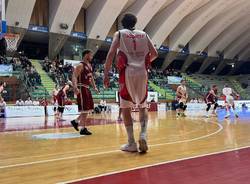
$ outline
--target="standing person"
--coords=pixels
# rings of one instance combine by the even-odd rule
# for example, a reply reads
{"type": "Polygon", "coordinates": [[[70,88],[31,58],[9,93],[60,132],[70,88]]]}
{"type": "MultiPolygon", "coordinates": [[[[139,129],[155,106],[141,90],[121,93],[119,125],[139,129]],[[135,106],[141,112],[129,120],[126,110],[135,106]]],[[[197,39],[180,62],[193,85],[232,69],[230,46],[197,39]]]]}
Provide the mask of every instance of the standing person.
{"type": "Polygon", "coordinates": [[[6,56],[7,48],[7,43],[5,38],[3,34],[0,34],[0,56],[5,57],[6,56]]]}
{"type": "Polygon", "coordinates": [[[187,104],[188,95],[186,87],[186,81],[182,79],[181,81],[181,85],[179,86],[178,87],[176,91],[176,99],[178,103],[176,111],[177,111],[177,117],[182,116],[182,117],[186,117],[185,113],[184,113],[187,107],[186,102],[187,104]]]}
{"type": "Polygon", "coordinates": [[[233,95],[238,96],[238,94],[237,94],[227,85],[225,85],[222,91],[223,95],[225,96],[225,100],[226,112],[227,112],[225,118],[228,118],[230,115],[230,108],[232,108],[232,110],[236,118],[238,118],[238,114],[235,111],[235,106],[234,99],[233,95]]]}
{"type": "Polygon", "coordinates": [[[58,106],[57,97],[58,91],[59,93],[58,87],[56,84],[55,87],[52,92],[52,103],[54,107],[53,109],[54,111],[54,116],[58,116],[57,107],[58,106]]]}
{"type": "Polygon", "coordinates": [[[147,130],[148,118],[147,101],[146,103],[147,95],[147,87],[148,75],[147,70],[150,64],[153,60],[157,58],[158,54],[151,41],[148,35],[144,32],[139,30],[135,30],[135,26],[137,19],[134,15],[129,13],[125,14],[121,22],[124,29],[117,31],[114,35],[112,44],[106,59],[104,74],[104,84],[106,88],[109,87],[110,81],[108,74],[112,66],[113,59],[117,51],[117,67],[119,71],[120,99],[120,107],[122,110],[122,114],[128,137],[128,143],[122,146],[121,149],[123,151],[134,152],[138,150],[137,145],[134,138],[133,126],[133,122],[131,114],[131,108],[136,105],[139,109],[139,115],[140,119],[141,129],[139,140],[139,149],[141,152],[145,152],[148,150],[147,141],[147,130]]]}
{"type": "Polygon", "coordinates": [[[58,109],[57,107],[58,116],[59,120],[63,121],[63,119],[62,118],[65,106],[65,101],[67,98],[67,93],[70,88],[71,85],[72,87],[72,82],[71,81],[67,82],[58,92],[57,95],[58,109]]]}
{"type": "Polygon", "coordinates": [[[2,94],[4,91],[5,86],[6,88],[6,83],[1,81],[0,82],[0,98],[2,98],[2,94]]]}
{"type": "Polygon", "coordinates": [[[213,85],[211,90],[206,94],[205,98],[205,102],[207,105],[206,112],[206,116],[208,119],[209,115],[209,111],[212,105],[214,105],[213,112],[212,110],[212,115],[217,116],[215,110],[216,112],[216,108],[218,107],[217,99],[218,99],[217,95],[218,89],[216,85],[213,85]]]}
{"type": "Polygon", "coordinates": [[[96,86],[93,76],[93,72],[91,64],[91,62],[93,58],[93,52],[90,50],[84,50],[82,54],[83,59],[81,63],[75,67],[72,78],[74,91],[77,96],[78,109],[81,114],[79,115],[77,119],[71,121],[72,126],[76,129],[75,130],[79,131],[79,130],[78,126],[81,125],[82,127],[80,131],[81,136],[82,135],[89,135],[93,134],[86,128],[86,120],[89,112],[93,110],[94,109],[94,105],[92,95],[90,90],[89,88],[90,84],[98,94],[99,92],[96,86]]]}

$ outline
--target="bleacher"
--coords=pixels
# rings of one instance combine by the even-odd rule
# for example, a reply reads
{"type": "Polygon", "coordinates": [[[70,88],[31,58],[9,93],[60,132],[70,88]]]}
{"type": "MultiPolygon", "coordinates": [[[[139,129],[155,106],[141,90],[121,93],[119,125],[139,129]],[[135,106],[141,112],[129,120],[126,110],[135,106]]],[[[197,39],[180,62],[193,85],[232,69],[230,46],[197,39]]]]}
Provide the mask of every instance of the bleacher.
{"type": "Polygon", "coordinates": [[[223,89],[224,85],[227,85],[231,87],[235,92],[239,93],[242,98],[245,99],[249,99],[249,92],[241,87],[240,84],[235,77],[223,76],[208,75],[198,74],[186,75],[184,74],[186,78],[186,80],[193,84],[191,86],[198,90],[198,88],[200,92],[207,92],[209,88],[213,85],[217,85],[218,87],[219,94],[221,94],[223,89]]]}

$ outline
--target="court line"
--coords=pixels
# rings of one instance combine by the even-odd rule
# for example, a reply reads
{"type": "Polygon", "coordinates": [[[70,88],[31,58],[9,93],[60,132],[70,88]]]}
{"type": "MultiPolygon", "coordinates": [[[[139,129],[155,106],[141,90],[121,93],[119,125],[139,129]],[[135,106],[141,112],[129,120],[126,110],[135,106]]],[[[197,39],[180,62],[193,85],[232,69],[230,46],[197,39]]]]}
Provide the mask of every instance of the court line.
{"type": "MultiPolygon", "coordinates": [[[[111,153],[120,152],[122,152],[119,150],[110,150],[112,151],[107,151],[103,152],[93,153],[84,155],[80,155],[74,156],[66,157],[51,159],[44,160],[38,161],[28,162],[16,164],[13,164],[4,166],[0,166],[0,169],[12,168],[15,167],[26,166],[30,165],[46,163],[58,161],[74,159],[81,158],[89,157],[93,156],[97,156],[111,153]]],[[[202,139],[212,136],[220,132],[223,128],[223,126],[217,123],[210,122],[213,124],[214,124],[218,125],[219,129],[215,132],[199,137],[196,138],[179,141],[163,143],[151,145],[148,146],[150,147],[154,147],[166,145],[175,144],[181,143],[190,142],[202,139]]]]}
{"type": "MultiPolygon", "coordinates": [[[[30,156],[27,158],[38,158],[52,156],[61,156],[69,154],[79,153],[85,151],[85,149],[81,149],[81,150],[70,151],[61,153],[47,154],[42,155],[30,156]]],[[[0,163],[8,161],[14,161],[21,160],[26,158],[28,157],[23,157],[19,158],[12,158],[1,160],[0,159],[0,163]]],[[[165,138],[161,138],[159,139],[150,139],[150,142],[161,141],[163,141],[167,139],[165,138]]],[[[184,134],[185,136],[190,134],[198,130],[203,129],[201,128],[197,128],[197,129],[190,131],[184,134]]],[[[104,149],[103,147],[99,147],[99,148],[90,149],[90,150],[97,151],[101,149],[103,150],[104,149]]],[[[115,146],[104,147],[108,149],[114,148],[117,148],[117,145],[113,145],[115,146]]],[[[172,144],[172,142],[169,142],[169,144],[172,144]]],[[[197,122],[196,124],[198,124],[197,122]]],[[[176,136],[178,136],[177,134],[176,136]]],[[[175,141],[174,143],[176,143],[175,141]]]]}
{"type": "Polygon", "coordinates": [[[94,176],[81,178],[75,180],[71,180],[62,182],[58,182],[57,184],[67,184],[75,182],[83,181],[85,180],[92,179],[100,177],[107,176],[111,175],[118,174],[131,171],[142,169],[150,167],[158,166],[172,163],[176,162],[189,160],[203,157],[216,155],[230,152],[237,151],[250,148],[250,144],[249,146],[240,147],[226,150],[205,154],[189,157],[173,160],[169,161],[161,162],[153,164],[143,165],[145,166],[134,167],[134,168],[117,171],[107,173],[94,176]]]}
{"type": "MultiPolygon", "coordinates": [[[[69,154],[78,153],[85,151],[85,149],[81,150],[78,150],[72,151],[61,153],[47,154],[43,155],[29,156],[29,158],[38,158],[50,156],[58,156],[63,155],[61,156],[69,154]]],[[[6,160],[10,161],[21,160],[26,158],[27,157],[22,157],[20,158],[12,158],[1,160],[0,161],[1,164],[4,160],[6,163],[6,160]]],[[[166,140],[166,138],[162,138],[158,139],[150,139],[150,142],[152,142],[166,140]]],[[[196,131],[201,129],[202,128],[197,128],[197,129],[190,131],[186,133],[185,132],[185,136],[190,134],[196,131]]],[[[97,150],[103,149],[103,147],[99,147],[101,148],[96,148],[90,150],[98,151],[97,150]]],[[[117,145],[113,145],[115,146],[105,147],[106,148],[117,148],[117,145]]],[[[211,122],[206,122],[204,123],[209,123],[213,124],[218,125],[217,123],[211,122]]],[[[198,125],[200,125],[200,123],[194,122],[192,122],[198,125]]],[[[169,142],[169,144],[175,143],[177,142],[169,142]]],[[[60,128],[63,129],[69,129],[65,127],[66,128],[60,128]]],[[[5,132],[8,133],[10,132],[5,132]]],[[[30,131],[29,129],[28,131],[30,131]]],[[[13,133],[12,131],[11,133],[13,133]]]]}

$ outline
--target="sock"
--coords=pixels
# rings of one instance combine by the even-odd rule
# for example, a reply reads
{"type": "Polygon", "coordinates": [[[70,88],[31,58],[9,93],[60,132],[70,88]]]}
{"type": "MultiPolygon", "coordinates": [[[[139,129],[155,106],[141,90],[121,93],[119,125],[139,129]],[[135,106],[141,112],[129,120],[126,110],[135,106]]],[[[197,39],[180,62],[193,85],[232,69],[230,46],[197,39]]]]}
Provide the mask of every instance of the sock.
{"type": "Polygon", "coordinates": [[[146,139],[147,133],[147,126],[148,122],[149,121],[145,120],[140,122],[141,126],[140,138],[146,139]]]}
{"type": "Polygon", "coordinates": [[[206,110],[206,115],[209,116],[209,112],[207,111],[206,110]]]}
{"type": "Polygon", "coordinates": [[[127,132],[128,138],[128,142],[131,146],[131,144],[135,143],[134,135],[133,128],[133,124],[132,125],[126,126],[125,127],[127,132]]]}

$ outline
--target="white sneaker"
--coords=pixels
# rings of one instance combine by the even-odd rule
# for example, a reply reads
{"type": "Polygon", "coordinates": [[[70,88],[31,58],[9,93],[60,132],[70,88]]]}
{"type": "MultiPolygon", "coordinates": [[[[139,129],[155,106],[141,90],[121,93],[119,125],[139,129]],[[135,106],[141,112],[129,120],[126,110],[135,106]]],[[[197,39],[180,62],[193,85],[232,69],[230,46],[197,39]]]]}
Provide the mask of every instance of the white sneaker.
{"type": "Polygon", "coordinates": [[[224,117],[227,118],[231,117],[230,116],[230,114],[228,114],[224,117]]]}
{"type": "Polygon", "coordinates": [[[140,152],[144,153],[147,152],[148,148],[147,142],[146,139],[144,139],[140,138],[139,143],[139,148],[140,152]]]}
{"type": "Polygon", "coordinates": [[[207,118],[211,117],[209,115],[205,115],[206,119],[207,118]]]}
{"type": "Polygon", "coordinates": [[[133,152],[137,152],[138,151],[137,146],[137,144],[135,143],[131,144],[128,144],[122,145],[120,149],[122,150],[120,151],[133,152]]]}

